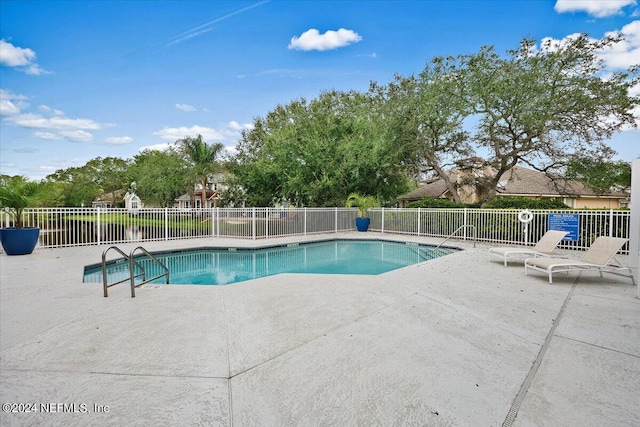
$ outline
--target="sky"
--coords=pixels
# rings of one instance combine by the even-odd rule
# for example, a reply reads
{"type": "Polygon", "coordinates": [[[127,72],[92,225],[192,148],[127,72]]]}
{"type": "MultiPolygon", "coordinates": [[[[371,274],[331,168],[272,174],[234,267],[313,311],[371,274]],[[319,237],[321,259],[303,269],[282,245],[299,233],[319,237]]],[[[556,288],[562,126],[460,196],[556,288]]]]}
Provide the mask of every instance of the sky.
{"type": "MultiPolygon", "coordinates": [[[[0,174],[23,175],[37,181],[61,168],[80,167],[95,157],[131,158],[145,148],[163,148],[181,138],[201,134],[207,143],[221,142],[232,151],[242,131],[276,107],[301,98],[310,100],[327,90],[366,91],[371,81],[388,84],[396,73],[405,76],[418,73],[436,56],[478,53],[481,47],[491,45],[500,53],[517,48],[522,38],[561,40],[579,32],[599,39],[612,32],[621,32],[626,40],[603,59],[610,71],[640,63],[640,6],[637,0],[507,0],[339,1],[214,1],[0,0],[0,174]]],[[[629,130],[615,135],[608,143],[618,152],[616,159],[630,161],[640,155],[640,130],[629,130]]]]}

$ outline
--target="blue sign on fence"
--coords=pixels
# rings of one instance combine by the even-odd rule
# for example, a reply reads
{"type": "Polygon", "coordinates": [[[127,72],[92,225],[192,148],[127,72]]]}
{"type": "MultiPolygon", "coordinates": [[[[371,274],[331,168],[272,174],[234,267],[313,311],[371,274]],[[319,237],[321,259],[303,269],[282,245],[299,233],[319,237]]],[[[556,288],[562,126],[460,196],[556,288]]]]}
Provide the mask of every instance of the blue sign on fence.
{"type": "Polygon", "coordinates": [[[548,229],[553,230],[565,231],[569,233],[562,240],[575,241],[579,241],[579,214],[557,214],[548,214],[548,229]]]}

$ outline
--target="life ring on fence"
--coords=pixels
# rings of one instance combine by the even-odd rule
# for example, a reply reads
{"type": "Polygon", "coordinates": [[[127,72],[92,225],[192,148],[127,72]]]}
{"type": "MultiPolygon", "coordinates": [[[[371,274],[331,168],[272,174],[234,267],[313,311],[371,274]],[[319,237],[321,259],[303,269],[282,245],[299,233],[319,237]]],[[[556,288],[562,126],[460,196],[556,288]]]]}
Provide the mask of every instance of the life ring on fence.
{"type": "Polygon", "coordinates": [[[527,210],[523,210],[518,213],[518,220],[523,223],[526,224],[530,223],[533,219],[533,214],[531,211],[527,210]]]}

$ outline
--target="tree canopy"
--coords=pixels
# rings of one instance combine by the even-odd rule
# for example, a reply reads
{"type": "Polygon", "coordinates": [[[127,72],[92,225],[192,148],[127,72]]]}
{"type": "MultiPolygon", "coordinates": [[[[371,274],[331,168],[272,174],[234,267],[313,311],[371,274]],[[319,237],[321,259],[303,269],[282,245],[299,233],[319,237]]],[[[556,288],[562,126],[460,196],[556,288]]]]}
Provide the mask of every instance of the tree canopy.
{"type": "Polygon", "coordinates": [[[473,151],[469,141],[469,132],[463,129],[463,124],[470,111],[470,107],[460,93],[465,84],[457,70],[443,58],[436,58],[417,76],[404,77],[400,75],[395,76],[394,81],[385,86],[381,86],[374,82],[370,88],[370,92],[379,98],[384,107],[384,118],[390,131],[389,136],[395,145],[408,147],[408,157],[406,163],[416,178],[435,173],[443,179],[456,202],[461,202],[454,184],[446,171],[461,160],[472,155],[473,151]]]}
{"type": "Polygon", "coordinates": [[[462,183],[451,180],[448,171],[470,156],[482,156],[486,162],[480,170],[495,172],[472,177],[486,202],[496,197],[495,189],[505,172],[520,163],[547,173],[551,177],[562,176],[577,155],[598,161],[609,160],[614,153],[604,141],[625,128],[638,126],[632,111],[640,104],[640,98],[629,91],[640,82],[636,68],[605,74],[599,53],[614,46],[621,39],[609,36],[596,41],[583,34],[558,42],[546,40],[538,47],[535,40],[523,38],[518,48],[499,56],[493,47],[487,46],[472,54],[434,58],[419,75],[405,77],[398,75],[387,86],[372,82],[368,93],[329,91],[310,101],[302,99],[277,107],[264,118],[256,118],[254,130],[244,133],[234,160],[234,173],[250,205],[266,205],[283,200],[302,205],[338,205],[351,192],[374,195],[382,200],[391,200],[407,189],[407,179],[434,173],[443,179],[455,200],[459,201],[457,187],[462,183]]]}
{"type": "Polygon", "coordinates": [[[534,40],[523,39],[518,49],[508,52],[507,57],[499,57],[492,47],[483,47],[478,54],[460,56],[452,60],[465,78],[458,80],[465,85],[459,90],[479,121],[472,139],[478,149],[487,152],[487,162],[496,169],[496,174],[487,178],[485,200],[494,199],[496,186],[505,172],[519,163],[547,172],[552,176],[560,176],[576,155],[597,159],[610,158],[613,152],[603,141],[627,126],[637,126],[632,109],[640,104],[640,98],[630,95],[630,89],[639,82],[635,69],[603,75],[603,63],[597,59],[598,53],[613,46],[620,40],[612,36],[595,41],[584,34],[561,42],[544,41],[538,50],[534,40]]]}
{"type": "Polygon", "coordinates": [[[87,162],[84,166],[61,169],[47,176],[45,180],[51,183],[56,183],[58,189],[62,190],[63,196],[62,206],[90,206],[95,199],[102,194],[110,194],[114,205],[116,200],[116,193],[128,187],[128,179],[127,174],[130,161],[115,157],[97,157],[87,162]]]}
{"type": "Polygon", "coordinates": [[[390,136],[381,115],[383,111],[377,99],[367,94],[353,92],[328,91],[310,102],[303,98],[278,106],[264,118],[256,118],[253,130],[244,132],[232,162],[232,170],[235,183],[243,187],[246,203],[251,206],[267,206],[279,202],[285,202],[300,206],[342,206],[348,195],[354,192],[371,195],[383,200],[388,200],[409,189],[405,163],[408,153],[403,145],[396,143],[390,136]]]}
{"type": "Polygon", "coordinates": [[[569,164],[567,170],[567,178],[578,180],[584,183],[586,187],[598,194],[603,194],[613,190],[622,190],[630,188],[631,184],[631,164],[623,161],[604,161],[577,155],[569,164]]]}
{"type": "Polygon", "coordinates": [[[175,199],[193,187],[193,183],[189,178],[189,165],[186,159],[173,147],[166,151],[146,150],[134,156],[129,172],[130,182],[136,182],[135,192],[147,206],[171,207],[175,199]]]}

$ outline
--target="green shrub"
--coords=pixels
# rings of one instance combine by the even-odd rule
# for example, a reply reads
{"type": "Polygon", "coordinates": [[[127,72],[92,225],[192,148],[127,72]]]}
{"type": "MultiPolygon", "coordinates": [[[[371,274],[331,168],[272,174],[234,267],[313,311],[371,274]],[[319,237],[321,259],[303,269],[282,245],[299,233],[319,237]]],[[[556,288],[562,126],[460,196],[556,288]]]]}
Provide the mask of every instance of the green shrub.
{"type": "Polygon", "coordinates": [[[467,204],[455,202],[447,199],[441,198],[430,197],[417,201],[408,203],[406,207],[409,208],[475,208],[479,206],[476,204],[467,204]]]}
{"type": "Polygon", "coordinates": [[[483,206],[483,208],[492,209],[569,209],[569,207],[564,204],[561,199],[553,198],[535,199],[531,199],[523,197],[497,197],[483,206]]]}

